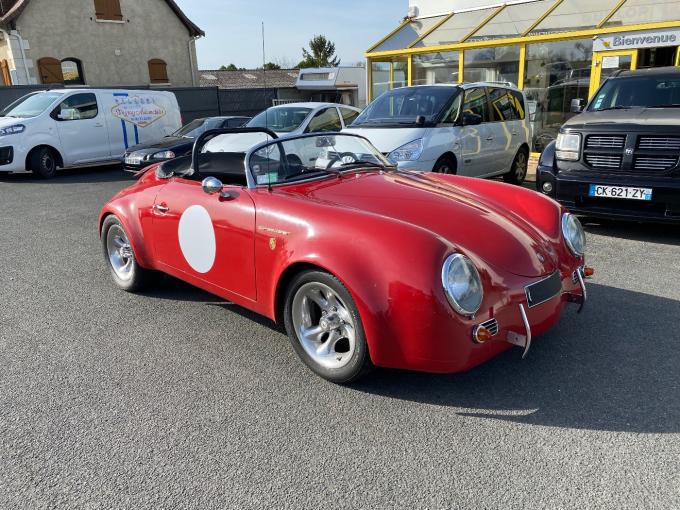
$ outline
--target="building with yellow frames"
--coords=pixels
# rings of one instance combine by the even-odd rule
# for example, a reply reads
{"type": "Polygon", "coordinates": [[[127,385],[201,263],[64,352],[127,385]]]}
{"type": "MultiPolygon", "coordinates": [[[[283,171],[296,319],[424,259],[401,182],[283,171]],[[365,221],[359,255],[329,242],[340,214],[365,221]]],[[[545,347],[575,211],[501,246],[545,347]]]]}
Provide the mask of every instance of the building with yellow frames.
{"type": "Polygon", "coordinates": [[[555,137],[561,125],[571,116],[570,107],[572,98],[589,98],[604,80],[617,70],[680,65],[680,0],[523,0],[491,5],[475,6],[475,0],[411,0],[409,14],[396,29],[368,49],[366,55],[368,62],[369,100],[387,90],[408,85],[486,81],[509,82],[524,90],[533,129],[533,150],[538,152],[555,137]],[[449,11],[453,3],[457,10],[449,11]]]}

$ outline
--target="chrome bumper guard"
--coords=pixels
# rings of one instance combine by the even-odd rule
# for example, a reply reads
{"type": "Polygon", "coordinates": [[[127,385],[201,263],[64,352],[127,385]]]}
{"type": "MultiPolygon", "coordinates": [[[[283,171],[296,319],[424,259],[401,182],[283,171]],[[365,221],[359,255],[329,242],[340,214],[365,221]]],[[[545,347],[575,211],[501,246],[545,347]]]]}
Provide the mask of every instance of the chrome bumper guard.
{"type": "Polygon", "coordinates": [[[525,308],[523,304],[519,304],[519,310],[525,329],[527,335],[521,335],[512,331],[508,331],[507,341],[514,345],[524,348],[522,359],[525,359],[531,347],[532,339],[532,335],[530,323],[529,323],[525,308]]]}

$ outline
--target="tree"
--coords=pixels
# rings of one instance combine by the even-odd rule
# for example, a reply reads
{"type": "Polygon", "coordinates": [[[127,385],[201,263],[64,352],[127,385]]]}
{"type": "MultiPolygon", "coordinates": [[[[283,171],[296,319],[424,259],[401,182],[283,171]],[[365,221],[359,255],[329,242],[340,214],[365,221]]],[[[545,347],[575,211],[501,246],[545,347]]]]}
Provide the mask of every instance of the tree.
{"type": "Polygon", "coordinates": [[[221,71],[235,71],[239,69],[232,63],[227,66],[222,65],[219,69],[221,71]]]}
{"type": "Polygon", "coordinates": [[[263,66],[264,70],[276,70],[281,69],[281,66],[277,64],[272,62],[268,62],[263,66]]]}
{"type": "Polygon", "coordinates": [[[317,35],[309,42],[309,50],[302,48],[303,55],[303,59],[298,66],[299,68],[320,67],[337,67],[341,62],[335,54],[335,44],[330,41],[321,35],[317,35]]]}

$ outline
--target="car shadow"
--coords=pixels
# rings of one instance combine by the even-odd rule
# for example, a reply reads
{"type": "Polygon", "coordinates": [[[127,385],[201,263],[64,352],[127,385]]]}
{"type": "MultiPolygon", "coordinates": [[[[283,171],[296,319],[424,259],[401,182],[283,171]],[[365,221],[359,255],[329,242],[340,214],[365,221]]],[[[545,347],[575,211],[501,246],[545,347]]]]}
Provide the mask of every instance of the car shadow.
{"type": "Polygon", "coordinates": [[[0,183],[14,184],[46,184],[55,185],[89,183],[97,183],[134,181],[133,175],[123,171],[122,165],[107,165],[105,166],[87,167],[59,170],[54,178],[47,180],[41,178],[31,173],[4,174],[0,172],[0,183]]]}
{"type": "Polygon", "coordinates": [[[535,425],[593,430],[650,433],[680,433],[680,334],[676,328],[680,306],[678,301],[595,284],[590,284],[590,302],[581,316],[571,308],[556,328],[536,341],[527,359],[522,361],[520,349],[513,349],[467,373],[452,375],[436,375],[390,370],[378,370],[352,387],[354,391],[380,395],[396,399],[454,408],[459,415],[535,425]],[[607,310],[622,311],[617,315],[598,313],[606,305],[607,310]]]}
{"type": "Polygon", "coordinates": [[[616,220],[600,219],[586,217],[582,217],[581,220],[587,233],[623,239],[659,244],[664,244],[676,246],[680,246],[680,224],[640,223],[616,220]]]}

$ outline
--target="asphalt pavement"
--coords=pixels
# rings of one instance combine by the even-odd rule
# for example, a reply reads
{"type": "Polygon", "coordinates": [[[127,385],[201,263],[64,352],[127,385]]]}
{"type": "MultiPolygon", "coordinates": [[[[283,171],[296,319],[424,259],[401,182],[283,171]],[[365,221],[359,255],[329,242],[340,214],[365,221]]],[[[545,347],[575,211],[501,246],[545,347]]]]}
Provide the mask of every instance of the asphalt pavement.
{"type": "Polygon", "coordinates": [[[598,273],[589,287],[591,300],[581,316],[570,309],[556,329],[536,341],[526,361],[517,348],[463,375],[439,376],[381,369],[351,388],[329,384],[312,374],[296,357],[282,331],[273,323],[168,277],[142,296],[114,289],[105,266],[97,233],[97,214],[104,201],[132,181],[118,169],[104,168],[65,172],[50,182],[19,175],[0,178],[0,481],[0,509],[169,509],[173,508],[410,509],[468,508],[503,509],[676,509],[680,501],[680,227],[588,222],[588,258],[598,273]]]}

